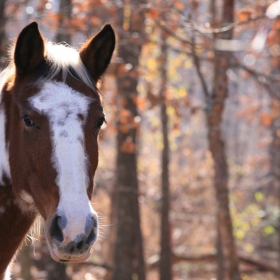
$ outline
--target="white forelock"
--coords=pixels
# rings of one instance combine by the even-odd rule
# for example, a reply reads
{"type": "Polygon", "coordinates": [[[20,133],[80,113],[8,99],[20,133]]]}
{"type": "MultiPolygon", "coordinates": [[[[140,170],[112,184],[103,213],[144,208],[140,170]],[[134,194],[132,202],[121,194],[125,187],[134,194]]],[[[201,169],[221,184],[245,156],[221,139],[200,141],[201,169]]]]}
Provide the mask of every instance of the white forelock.
{"type": "Polygon", "coordinates": [[[74,71],[79,78],[79,79],[96,92],[97,90],[95,85],[91,77],[88,72],[81,59],[78,51],[74,48],[66,44],[56,44],[52,42],[47,42],[46,44],[47,60],[50,67],[46,75],[38,78],[37,84],[42,84],[42,83],[53,79],[60,72],[62,72],[63,79],[65,80],[67,75],[72,74],[71,71],[74,71]]]}

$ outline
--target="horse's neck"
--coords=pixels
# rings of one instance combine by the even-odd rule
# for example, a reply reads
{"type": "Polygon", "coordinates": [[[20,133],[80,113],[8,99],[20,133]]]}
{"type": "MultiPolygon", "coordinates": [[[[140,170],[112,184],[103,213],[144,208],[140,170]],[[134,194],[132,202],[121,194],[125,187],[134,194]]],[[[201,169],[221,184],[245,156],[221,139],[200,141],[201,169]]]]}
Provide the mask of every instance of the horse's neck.
{"type": "Polygon", "coordinates": [[[4,84],[2,75],[0,75],[0,246],[1,250],[0,255],[0,280],[5,279],[10,279],[9,276],[8,266],[20,245],[26,234],[33,222],[35,217],[35,213],[25,213],[20,206],[13,192],[11,185],[9,161],[8,146],[6,134],[8,121],[8,109],[5,103],[6,98],[5,94],[9,94],[3,91],[4,84]]]}
{"type": "Polygon", "coordinates": [[[9,181],[10,177],[9,157],[8,154],[8,143],[6,143],[6,124],[8,120],[7,119],[7,108],[5,108],[3,87],[7,78],[7,74],[6,76],[5,73],[0,75],[0,188],[7,185],[7,181],[9,181]]]}
{"type": "Polygon", "coordinates": [[[10,103],[9,98],[9,93],[3,89],[7,80],[9,72],[5,72],[0,74],[0,246],[1,250],[0,255],[0,280],[7,278],[7,268],[29,229],[35,218],[35,212],[29,211],[25,211],[23,207],[21,207],[20,200],[16,198],[12,188],[11,181],[8,149],[9,143],[6,142],[7,137],[6,133],[9,126],[9,120],[8,116],[11,115],[10,109],[7,104],[10,103]]]}
{"type": "Polygon", "coordinates": [[[6,279],[7,273],[8,273],[7,268],[13,257],[24,239],[26,234],[31,226],[35,218],[35,213],[30,212],[26,213],[21,209],[17,203],[15,196],[11,187],[2,187],[0,190],[0,246],[1,250],[0,255],[0,280],[6,279]]]}

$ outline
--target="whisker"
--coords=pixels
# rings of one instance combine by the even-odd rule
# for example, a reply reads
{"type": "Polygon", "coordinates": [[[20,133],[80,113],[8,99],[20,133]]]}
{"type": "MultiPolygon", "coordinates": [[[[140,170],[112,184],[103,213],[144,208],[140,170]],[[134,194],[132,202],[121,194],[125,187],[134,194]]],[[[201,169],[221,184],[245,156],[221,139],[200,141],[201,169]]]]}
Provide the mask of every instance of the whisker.
{"type": "Polygon", "coordinates": [[[117,223],[113,223],[111,224],[106,225],[104,224],[98,226],[102,227],[108,227],[117,225],[117,223]]]}

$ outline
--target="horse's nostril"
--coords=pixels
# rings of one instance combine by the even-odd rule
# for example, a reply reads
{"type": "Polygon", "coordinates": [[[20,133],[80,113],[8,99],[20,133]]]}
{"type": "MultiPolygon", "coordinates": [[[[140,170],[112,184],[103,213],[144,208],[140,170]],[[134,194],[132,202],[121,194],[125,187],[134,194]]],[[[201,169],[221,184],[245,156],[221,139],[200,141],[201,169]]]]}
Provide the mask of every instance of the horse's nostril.
{"type": "Polygon", "coordinates": [[[93,224],[94,228],[97,228],[98,224],[98,220],[97,219],[93,219],[93,224]]]}
{"type": "Polygon", "coordinates": [[[81,250],[83,246],[83,240],[81,240],[81,241],[77,243],[76,248],[79,250],[81,250]]]}
{"type": "Polygon", "coordinates": [[[60,243],[64,240],[62,230],[60,226],[60,221],[61,217],[59,216],[55,216],[52,220],[50,226],[50,234],[55,241],[59,243],[60,243]]]}
{"type": "Polygon", "coordinates": [[[72,254],[75,250],[75,246],[73,245],[69,247],[69,252],[72,254]]]}
{"type": "Polygon", "coordinates": [[[93,244],[97,237],[97,235],[95,233],[96,228],[95,228],[93,229],[92,229],[89,235],[86,240],[86,244],[89,245],[93,244]]]}

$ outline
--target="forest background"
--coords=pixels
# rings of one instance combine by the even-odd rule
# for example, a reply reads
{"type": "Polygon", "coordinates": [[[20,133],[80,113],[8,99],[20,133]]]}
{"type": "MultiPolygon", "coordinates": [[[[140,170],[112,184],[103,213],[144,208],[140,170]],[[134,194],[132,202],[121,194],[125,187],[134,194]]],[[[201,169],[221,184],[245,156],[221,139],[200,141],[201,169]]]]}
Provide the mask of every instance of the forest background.
{"type": "Polygon", "coordinates": [[[78,48],[86,39],[99,31],[105,23],[111,23],[118,37],[118,47],[111,65],[99,86],[102,94],[107,123],[100,136],[100,160],[95,182],[95,192],[92,201],[100,216],[101,226],[100,238],[87,262],[73,265],[55,263],[48,254],[43,235],[35,231],[31,233],[16,258],[12,270],[14,279],[72,279],[155,280],[184,279],[199,280],[204,279],[219,280],[280,279],[280,195],[280,95],[279,91],[280,73],[280,1],[250,0],[138,0],[0,0],[0,65],[3,69],[7,63],[7,49],[23,27],[31,21],[37,21],[45,37],[49,40],[67,43],[78,48]]]}

